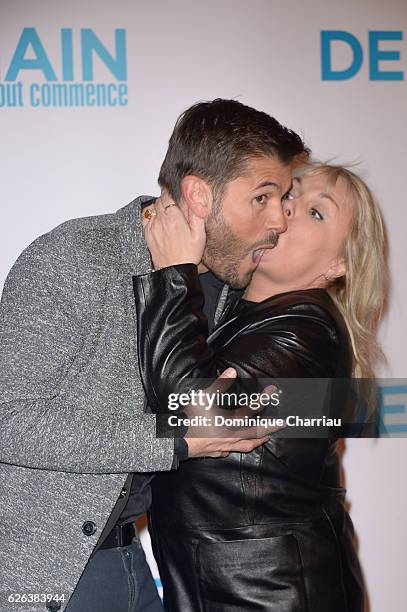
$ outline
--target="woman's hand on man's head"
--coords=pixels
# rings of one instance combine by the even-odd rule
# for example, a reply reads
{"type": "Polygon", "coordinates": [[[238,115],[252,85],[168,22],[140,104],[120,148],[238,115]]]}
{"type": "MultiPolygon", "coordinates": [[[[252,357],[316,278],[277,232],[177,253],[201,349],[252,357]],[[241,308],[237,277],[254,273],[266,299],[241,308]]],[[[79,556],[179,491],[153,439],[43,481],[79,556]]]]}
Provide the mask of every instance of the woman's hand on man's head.
{"type": "Polygon", "coordinates": [[[193,263],[198,265],[201,261],[206,241],[205,220],[196,216],[188,208],[188,219],[177,203],[176,205],[167,192],[162,192],[161,196],[154,203],[143,210],[142,217],[145,239],[151,255],[155,269],[185,263],[193,263]]]}

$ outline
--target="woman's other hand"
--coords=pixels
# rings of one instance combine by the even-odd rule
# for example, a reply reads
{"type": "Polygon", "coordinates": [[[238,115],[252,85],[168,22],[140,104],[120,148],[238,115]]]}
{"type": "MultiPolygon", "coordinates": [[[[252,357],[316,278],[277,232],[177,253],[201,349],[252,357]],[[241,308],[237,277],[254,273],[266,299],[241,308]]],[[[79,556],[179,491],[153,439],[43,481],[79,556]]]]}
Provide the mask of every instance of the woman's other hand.
{"type": "Polygon", "coordinates": [[[205,220],[196,216],[188,208],[188,219],[180,207],[174,203],[168,193],[164,192],[152,205],[143,210],[142,219],[145,239],[151,255],[153,263],[156,269],[183,263],[193,263],[197,265],[201,262],[206,240],[205,220]],[[146,210],[150,210],[150,217],[146,216],[146,210]]]}

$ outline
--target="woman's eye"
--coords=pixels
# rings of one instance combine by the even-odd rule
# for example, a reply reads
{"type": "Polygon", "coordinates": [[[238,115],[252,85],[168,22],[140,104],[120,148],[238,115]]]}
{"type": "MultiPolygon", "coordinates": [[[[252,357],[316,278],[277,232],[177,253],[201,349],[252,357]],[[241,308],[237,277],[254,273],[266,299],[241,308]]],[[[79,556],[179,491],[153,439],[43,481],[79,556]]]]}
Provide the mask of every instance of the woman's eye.
{"type": "Polygon", "coordinates": [[[288,200],[292,200],[294,197],[293,193],[290,191],[291,192],[287,192],[283,197],[282,200],[284,201],[288,200]]]}
{"type": "Polygon", "coordinates": [[[256,202],[260,204],[265,204],[267,201],[267,197],[264,193],[263,195],[260,195],[255,198],[256,202]]]}
{"type": "Polygon", "coordinates": [[[323,220],[323,216],[322,215],[317,209],[313,208],[311,208],[310,211],[310,215],[316,219],[319,220],[323,220]]]}

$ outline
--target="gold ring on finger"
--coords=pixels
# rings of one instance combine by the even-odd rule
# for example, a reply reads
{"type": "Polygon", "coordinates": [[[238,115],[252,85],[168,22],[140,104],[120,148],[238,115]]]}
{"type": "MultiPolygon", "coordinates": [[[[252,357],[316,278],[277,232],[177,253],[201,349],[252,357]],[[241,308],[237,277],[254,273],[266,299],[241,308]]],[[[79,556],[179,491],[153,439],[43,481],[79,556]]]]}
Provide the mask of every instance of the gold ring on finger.
{"type": "Polygon", "coordinates": [[[157,212],[154,210],[150,209],[146,209],[144,213],[144,217],[148,220],[150,220],[153,216],[157,215],[157,212]]]}
{"type": "Polygon", "coordinates": [[[173,203],[166,205],[164,209],[165,210],[166,210],[171,207],[178,206],[174,203],[173,203]]]}

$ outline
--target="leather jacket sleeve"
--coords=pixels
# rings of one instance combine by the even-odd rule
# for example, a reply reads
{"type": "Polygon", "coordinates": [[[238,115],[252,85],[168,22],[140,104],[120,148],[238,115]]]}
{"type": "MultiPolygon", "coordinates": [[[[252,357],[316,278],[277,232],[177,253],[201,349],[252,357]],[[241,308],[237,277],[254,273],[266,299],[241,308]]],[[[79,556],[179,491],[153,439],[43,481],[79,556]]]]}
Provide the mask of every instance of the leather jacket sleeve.
{"type": "Polygon", "coordinates": [[[333,320],[327,311],[316,303],[302,303],[296,292],[292,295],[283,294],[270,305],[265,302],[255,305],[249,316],[234,316],[232,310],[208,340],[207,321],[202,311],[203,295],[196,266],[192,264],[179,264],[151,273],[133,277],[138,326],[138,342],[139,364],[145,391],[153,412],[165,412],[169,393],[190,390],[191,379],[214,379],[229,366],[237,370],[239,385],[247,378],[304,377],[329,377],[334,375],[337,363],[338,339],[333,320]]]}

